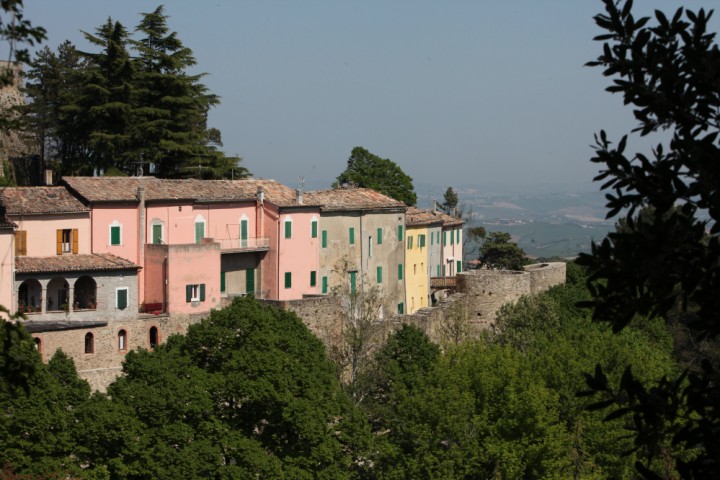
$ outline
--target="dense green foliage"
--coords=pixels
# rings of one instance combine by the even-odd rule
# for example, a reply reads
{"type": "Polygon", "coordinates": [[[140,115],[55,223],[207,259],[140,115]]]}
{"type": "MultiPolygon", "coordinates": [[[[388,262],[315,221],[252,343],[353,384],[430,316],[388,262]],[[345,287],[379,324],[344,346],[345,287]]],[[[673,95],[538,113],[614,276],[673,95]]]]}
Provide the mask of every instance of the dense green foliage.
{"type": "Polygon", "coordinates": [[[524,251],[515,243],[511,241],[511,234],[503,232],[487,232],[481,227],[476,227],[475,229],[471,229],[470,236],[476,241],[482,240],[482,243],[479,248],[479,254],[478,258],[481,268],[516,270],[521,270],[526,263],[526,257],[524,251]]]}
{"type": "MultiPolygon", "coordinates": [[[[670,131],[671,140],[656,144],[651,154],[626,154],[627,135],[614,145],[603,130],[597,137],[594,161],[603,167],[596,180],[604,182],[602,189],[607,191],[609,217],[620,216],[620,227],[579,260],[590,269],[595,319],[609,322],[619,331],[641,314],[665,318],[686,332],[684,337],[695,342],[717,342],[720,337],[720,237],[720,174],[718,168],[720,148],[720,52],[713,33],[707,31],[710,12],[679,9],[670,17],[657,10],[654,17],[633,18],[631,1],[617,2],[605,0],[605,12],[594,17],[597,24],[605,32],[595,39],[604,42],[601,56],[588,65],[602,67],[604,75],[613,79],[606,91],[623,94],[624,103],[632,106],[640,137],[662,130],[670,131]]],[[[702,450],[690,459],[675,457],[683,478],[720,478],[720,382],[720,356],[707,356],[684,376],[664,381],[647,390],[636,378],[636,371],[628,372],[618,387],[600,367],[588,383],[593,390],[602,391],[609,401],[618,400],[624,411],[633,414],[636,447],[649,450],[652,458],[667,456],[667,451],[659,440],[670,434],[677,445],[696,445],[702,450]]],[[[660,478],[665,474],[646,461],[637,465],[646,478],[660,478]]]]}
{"type": "Polygon", "coordinates": [[[457,208],[459,199],[457,194],[452,187],[448,187],[443,197],[443,202],[441,205],[443,211],[448,214],[453,216],[457,216],[457,208]]]}
{"type": "Polygon", "coordinates": [[[222,145],[220,132],[207,126],[207,112],[220,101],[201,82],[202,76],[187,73],[196,63],[191,50],[183,45],[176,32],[170,32],[162,6],[149,13],[145,13],[135,31],[140,38],[135,40],[121,23],[109,19],[92,33],[85,32],[85,37],[97,51],[79,53],[70,42],[64,42],[55,53],[48,48],[38,51],[27,72],[27,95],[32,101],[24,110],[25,128],[35,132],[45,161],[55,162],[63,174],[90,174],[95,170],[118,174],[134,174],[142,169],[148,174],[150,164],[154,166],[154,173],[161,177],[240,178],[248,172],[238,165],[240,158],[227,158],[219,149],[222,145]]]}
{"type": "Polygon", "coordinates": [[[417,201],[417,196],[410,176],[406,175],[398,165],[389,159],[382,158],[361,147],[354,147],[347,162],[347,168],[336,179],[333,186],[337,187],[346,184],[352,184],[359,187],[370,188],[382,193],[390,197],[403,202],[410,206],[414,206],[417,201]]]}

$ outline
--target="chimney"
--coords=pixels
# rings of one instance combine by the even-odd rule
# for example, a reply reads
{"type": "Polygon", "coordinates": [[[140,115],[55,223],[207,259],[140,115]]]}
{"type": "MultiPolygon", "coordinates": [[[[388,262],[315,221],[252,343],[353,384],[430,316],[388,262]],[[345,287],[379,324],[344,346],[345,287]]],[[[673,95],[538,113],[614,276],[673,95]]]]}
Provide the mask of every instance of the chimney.
{"type": "Polygon", "coordinates": [[[257,198],[261,205],[262,204],[264,203],[264,187],[260,186],[259,186],[257,190],[257,198]]]}
{"type": "Polygon", "coordinates": [[[303,190],[301,189],[296,189],[296,199],[298,204],[302,205],[303,203],[303,190]]]}
{"type": "Polygon", "coordinates": [[[44,185],[49,186],[53,185],[53,168],[51,164],[45,164],[44,169],[44,185]]]}

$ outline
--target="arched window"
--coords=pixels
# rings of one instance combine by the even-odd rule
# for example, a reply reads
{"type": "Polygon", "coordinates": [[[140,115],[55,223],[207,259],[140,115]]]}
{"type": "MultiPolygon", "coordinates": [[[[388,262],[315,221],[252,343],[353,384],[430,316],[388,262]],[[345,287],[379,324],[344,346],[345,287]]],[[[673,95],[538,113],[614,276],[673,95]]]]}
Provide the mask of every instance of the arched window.
{"type": "Polygon", "coordinates": [[[88,332],[85,336],[85,352],[86,354],[90,354],[94,353],[94,336],[92,333],[88,332]]]}
{"type": "Polygon", "coordinates": [[[154,326],[149,329],[149,340],[150,346],[151,348],[155,348],[159,342],[158,339],[158,331],[157,327],[154,326]]]}
{"type": "Polygon", "coordinates": [[[118,350],[122,351],[126,351],[127,349],[127,332],[123,329],[121,329],[118,333],[118,350]]]}

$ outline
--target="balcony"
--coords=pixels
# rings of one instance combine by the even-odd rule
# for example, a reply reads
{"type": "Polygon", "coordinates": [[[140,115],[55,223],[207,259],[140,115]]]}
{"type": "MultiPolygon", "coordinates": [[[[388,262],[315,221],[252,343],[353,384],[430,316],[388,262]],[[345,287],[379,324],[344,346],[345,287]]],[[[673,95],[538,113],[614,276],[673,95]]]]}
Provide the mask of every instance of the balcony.
{"type": "Polygon", "coordinates": [[[232,253],[255,252],[269,251],[269,237],[254,237],[252,238],[242,239],[238,238],[220,239],[216,239],[215,241],[220,243],[221,247],[221,253],[232,253]]]}

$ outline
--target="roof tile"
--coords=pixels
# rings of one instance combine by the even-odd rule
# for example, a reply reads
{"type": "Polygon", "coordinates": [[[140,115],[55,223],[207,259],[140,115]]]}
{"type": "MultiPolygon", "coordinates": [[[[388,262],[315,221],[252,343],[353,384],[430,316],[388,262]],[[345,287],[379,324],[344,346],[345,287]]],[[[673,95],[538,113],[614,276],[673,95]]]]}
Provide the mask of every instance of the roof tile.
{"type": "Polygon", "coordinates": [[[0,193],[0,199],[8,215],[58,214],[71,213],[80,213],[90,211],[86,207],[63,187],[59,186],[43,186],[39,187],[4,187],[0,193]]]}
{"type": "Polygon", "coordinates": [[[369,188],[343,187],[340,188],[306,192],[305,196],[309,201],[322,205],[322,211],[366,210],[371,209],[377,209],[400,210],[404,211],[408,208],[404,203],[369,188]]]}
{"type": "Polygon", "coordinates": [[[39,273],[62,272],[99,271],[126,270],[137,269],[141,268],[132,262],[123,258],[107,253],[98,253],[94,254],[72,255],[61,255],[50,257],[32,257],[20,256],[16,257],[16,269],[17,273],[39,273]]]}

